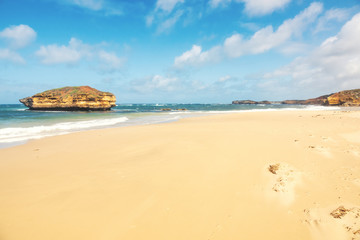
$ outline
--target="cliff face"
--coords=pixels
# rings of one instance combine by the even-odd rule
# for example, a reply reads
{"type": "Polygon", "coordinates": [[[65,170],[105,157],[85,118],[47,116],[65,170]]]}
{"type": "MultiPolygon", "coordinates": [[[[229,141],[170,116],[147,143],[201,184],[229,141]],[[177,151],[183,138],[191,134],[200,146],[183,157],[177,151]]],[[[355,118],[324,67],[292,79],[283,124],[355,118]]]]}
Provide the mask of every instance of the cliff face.
{"type": "Polygon", "coordinates": [[[357,89],[353,90],[349,90],[343,91],[330,95],[327,99],[328,106],[329,105],[348,106],[360,106],[360,89],[357,89]]]}
{"type": "Polygon", "coordinates": [[[331,95],[326,95],[322,96],[315,98],[304,100],[286,100],[281,102],[281,104],[290,104],[307,105],[327,105],[327,98],[331,95]]]}
{"type": "Polygon", "coordinates": [[[263,103],[268,104],[273,103],[289,104],[308,105],[312,105],[335,106],[360,106],[360,89],[355,89],[353,90],[347,90],[327,95],[325,95],[315,98],[304,100],[287,100],[279,102],[269,102],[267,101],[257,102],[249,100],[238,100],[231,102],[234,104],[256,104],[263,103]]]}
{"type": "Polygon", "coordinates": [[[41,93],[36,94],[31,97],[24,98],[19,100],[19,101],[32,110],[51,110],[74,111],[88,111],[105,110],[109,110],[116,105],[116,97],[111,93],[107,92],[103,92],[88,86],[82,86],[78,87],[67,87],[56,89],[49,90],[41,93]]]}
{"type": "Polygon", "coordinates": [[[314,105],[335,106],[360,106],[360,89],[356,89],[352,90],[347,90],[327,95],[321,96],[320,97],[306,100],[288,100],[281,102],[284,104],[293,104],[314,105]]]}

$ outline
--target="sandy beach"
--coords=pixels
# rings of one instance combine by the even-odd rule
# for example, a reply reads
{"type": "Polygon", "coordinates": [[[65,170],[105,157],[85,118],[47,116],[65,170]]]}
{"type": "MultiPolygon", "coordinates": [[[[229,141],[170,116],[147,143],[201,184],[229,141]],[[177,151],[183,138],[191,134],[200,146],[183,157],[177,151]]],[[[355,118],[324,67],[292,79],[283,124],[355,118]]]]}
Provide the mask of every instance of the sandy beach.
{"type": "Polygon", "coordinates": [[[360,239],[360,111],[299,111],[252,112],[220,115],[185,119],[170,123],[88,131],[30,141],[23,145],[0,150],[0,240],[6,240],[127,240],[144,239],[165,240],[254,239],[345,240],[360,239]]]}

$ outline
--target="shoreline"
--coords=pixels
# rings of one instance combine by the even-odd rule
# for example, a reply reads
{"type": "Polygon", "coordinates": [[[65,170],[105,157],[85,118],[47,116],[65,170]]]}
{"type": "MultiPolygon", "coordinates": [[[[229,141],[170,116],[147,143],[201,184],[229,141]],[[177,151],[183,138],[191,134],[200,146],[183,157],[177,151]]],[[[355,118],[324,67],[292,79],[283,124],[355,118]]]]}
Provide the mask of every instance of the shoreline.
{"type": "Polygon", "coordinates": [[[175,122],[104,129],[90,130],[30,141],[25,144],[0,150],[0,237],[7,240],[84,239],[230,239],[238,238],[251,239],[328,239],[346,240],[360,236],[357,232],[360,222],[355,216],[360,213],[358,191],[360,187],[360,168],[358,164],[360,155],[360,111],[317,111],[291,110],[224,114],[186,118],[175,122]],[[336,219],[336,210],[343,205],[345,215],[336,219]]]}
{"type": "MultiPolygon", "coordinates": [[[[313,105],[302,109],[296,108],[283,108],[277,109],[271,108],[259,109],[237,110],[213,111],[196,111],[174,112],[170,112],[166,114],[166,112],[153,113],[149,112],[139,113],[132,113],[132,115],[127,115],[109,118],[100,118],[77,121],[70,121],[72,120],[56,122],[52,124],[44,125],[44,123],[25,127],[15,127],[11,126],[6,128],[0,128],[0,149],[11,147],[24,144],[30,141],[49,137],[91,130],[123,127],[153,124],[159,124],[176,121],[186,118],[217,115],[220,114],[228,114],[254,112],[283,111],[315,111],[326,111],[348,109],[345,107],[331,107],[317,106],[313,105]]],[[[355,111],[358,109],[349,108],[349,111],[355,111]]]]}

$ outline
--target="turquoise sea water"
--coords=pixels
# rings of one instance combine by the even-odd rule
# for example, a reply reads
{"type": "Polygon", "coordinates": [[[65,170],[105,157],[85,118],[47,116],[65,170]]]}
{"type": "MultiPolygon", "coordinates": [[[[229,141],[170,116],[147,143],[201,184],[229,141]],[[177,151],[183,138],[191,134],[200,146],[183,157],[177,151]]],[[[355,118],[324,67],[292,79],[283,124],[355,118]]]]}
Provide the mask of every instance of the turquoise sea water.
{"type": "Polygon", "coordinates": [[[30,111],[21,104],[0,104],[0,148],[25,142],[31,139],[36,139],[51,136],[92,129],[127,126],[133,125],[152,124],[173,121],[187,117],[235,112],[256,111],[273,111],[285,109],[304,109],[323,108],[317,107],[293,105],[243,105],[221,104],[119,104],[110,111],[102,112],[73,112],[51,111],[30,111]],[[161,111],[166,108],[169,108],[173,111],[161,111]],[[177,111],[177,109],[187,109],[187,111],[177,111]]]}

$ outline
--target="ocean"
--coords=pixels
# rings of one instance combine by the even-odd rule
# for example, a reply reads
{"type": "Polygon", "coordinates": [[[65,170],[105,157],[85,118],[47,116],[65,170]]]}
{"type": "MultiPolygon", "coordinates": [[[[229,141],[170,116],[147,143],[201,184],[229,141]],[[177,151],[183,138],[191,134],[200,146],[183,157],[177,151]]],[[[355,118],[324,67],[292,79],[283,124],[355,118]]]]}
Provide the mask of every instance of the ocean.
{"type": "Polygon", "coordinates": [[[329,109],[329,107],[290,105],[272,104],[274,105],[264,105],[260,104],[256,105],[218,104],[119,104],[110,111],[102,112],[77,112],[55,111],[34,111],[28,110],[23,104],[0,104],[0,148],[3,148],[24,143],[29,140],[87,130],[94,129],[150,124],[155,124],[169,122],[178,120],[182,118],[217,114],[235,112],[258,111],[274,111],[288,109],[307,109],[312,110],[329,109]],[[173,109],[170,111],[164,111],[161,109],[173,109]],[[187,109],[186,111],[177,109],[187,109]]]}

